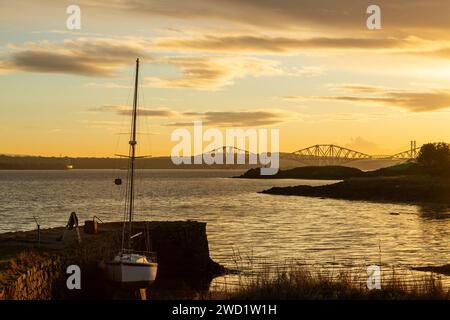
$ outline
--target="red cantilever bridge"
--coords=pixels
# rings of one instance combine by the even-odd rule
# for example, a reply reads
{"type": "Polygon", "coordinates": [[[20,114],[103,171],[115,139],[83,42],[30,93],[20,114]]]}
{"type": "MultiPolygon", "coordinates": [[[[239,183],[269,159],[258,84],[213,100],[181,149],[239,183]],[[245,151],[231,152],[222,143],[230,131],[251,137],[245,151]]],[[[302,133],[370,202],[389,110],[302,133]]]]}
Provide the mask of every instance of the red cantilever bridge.
{"type": "MultiPolygon", "coordinates": [[[[318,144],[290,153],[280,152],[280,159],[287,159],[297,161],[306,164],[310,164],[312,163],[320,165],[343,164],[354,161],[363,160],[395,160],[404,161],[416,158],[421,147],[412,147],[408,150],[391,155],[371,155],[347,148],[332,144],[318,144]]],[[[239,149],[234,147],[225,146],[208,152],[212,154],[217,153],[229,154],[230,153],[239,153],[247,155],[251,154],[246,150],[239,149]]]]}

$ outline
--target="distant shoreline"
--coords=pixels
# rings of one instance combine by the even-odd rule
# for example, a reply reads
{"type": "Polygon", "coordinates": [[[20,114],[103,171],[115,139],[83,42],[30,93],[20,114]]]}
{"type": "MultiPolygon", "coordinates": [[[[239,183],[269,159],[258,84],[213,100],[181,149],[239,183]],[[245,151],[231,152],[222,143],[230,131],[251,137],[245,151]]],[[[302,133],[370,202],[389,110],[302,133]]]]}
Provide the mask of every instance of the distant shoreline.
{"type": "MultiPolygon", "coordinates": [[[[82,157],[78,158],[58,157],[18,156],[12,156],[0,155],[0,170],[55,170],[68,171],[73,170],[88,169],[92,170],[97,169],[108,169],[117,170],[126,169],[128,165],[128,158],[102,158],[82,157]],[[72,165],[74,169],[68,169],[66,165],[72,165]]],[[[236,169],[247,170],[258,165],[241,164],[216,164],[212,165],[200,164],[185,164],[175,165],[172,161],[171,157],[155,157],[151,158],[144,158],[136,160],[137,169],[236,169]]]]}
{"type": "Polygon", "coordinates": [[[286,187],[275,187],[259,192],[265,194],[300,196],[354,200],[413,204],[430,203],[441,205],[450,205],[450,178],[446,178],[425,176],[396,176],[394,177],[351,178],[337,183],[319,186],[314,186],[302,185],[286,187]]]}
{"type": "MultiPolygon", "coordinates": [[[[192,165],[192,166],[179,167],[173,168],[138,168],[135,170],[175,170],[173,171],[180,170],[194,170],[203,171],[214,170],[235,171],[243,171],[247,168],[238,168],[230,167],[226,168],[210,166],[208,167],[201,167],[192,165]]],[[[126,171],[126,169],[108,168],[84,168],[62,169],[4,169],[0,168],[0,172],[15,171],[64,171],[68,172],[73,171],[90,171],[95,170],[126,171]]]]}

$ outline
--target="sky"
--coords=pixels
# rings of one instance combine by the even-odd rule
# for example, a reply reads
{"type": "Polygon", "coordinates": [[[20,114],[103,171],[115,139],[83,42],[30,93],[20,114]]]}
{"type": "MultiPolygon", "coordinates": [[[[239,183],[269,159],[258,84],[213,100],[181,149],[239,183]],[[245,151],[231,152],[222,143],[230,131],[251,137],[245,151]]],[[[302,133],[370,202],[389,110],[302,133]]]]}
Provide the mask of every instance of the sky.
{"type": "Polygon", "coordinates": [[[317,144],[335,144],[369,154],[392,154],[407,150],[411,139],[419,144],[450,140],[450,2],[446,0],[379,0],[370,2],[358,0],[211,0],[205,1],[145,0],[15,1],[0,1],[0,154],[59,156],[112,156],[127,149],[135,59],[141,58],[139,102],[139,152],[154,156],[169,155],[175,143],[169,138],[176,128],[192,128],[194,120],[202,120],[205,127],[224,129],[231,127],[280,129],[280,151],[291,152],[317,144]],[[369,4],[377,4],[381,10],[381,29],[369,30],[366,25],[369,4]],[[67,29],[67,7],[74,4],[80,8],[80,29],[67,29]]]}

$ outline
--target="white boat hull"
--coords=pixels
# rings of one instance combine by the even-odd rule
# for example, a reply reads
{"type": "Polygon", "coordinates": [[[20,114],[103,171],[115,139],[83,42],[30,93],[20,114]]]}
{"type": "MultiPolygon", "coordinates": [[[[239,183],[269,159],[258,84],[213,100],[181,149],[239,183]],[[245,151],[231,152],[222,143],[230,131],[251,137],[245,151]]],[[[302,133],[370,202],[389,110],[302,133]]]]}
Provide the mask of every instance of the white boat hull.
{"type": "Polygon", "coordinates": [[[155,262],[150,262],[145,259],[138,259],[141,261],[130,261],[124,257],[115,257],[117,258],[113,261],[106,263],[107,269],[107,275],[108,279],[116,283],[128,286],[149,286],[155,281],[157,273],[158,264],[155,262]]]}

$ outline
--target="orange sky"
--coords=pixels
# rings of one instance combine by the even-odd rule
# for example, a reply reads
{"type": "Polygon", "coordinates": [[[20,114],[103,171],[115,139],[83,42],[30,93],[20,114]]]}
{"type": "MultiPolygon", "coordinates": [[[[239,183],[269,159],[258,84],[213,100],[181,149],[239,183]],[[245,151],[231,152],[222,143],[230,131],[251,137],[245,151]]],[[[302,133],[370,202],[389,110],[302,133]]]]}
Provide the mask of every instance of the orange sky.
{"type": "Polygon", "coordinates": [[[280,151],[294,151],[314,144],[332,143],[372,154],[392,154],[408,149],[410,140],[417,140],[418,145],[433,141],[450,141],[450,18],[450,3],[444,0],[426,1],[376,1],[381,9],[382,30],[368,30],[366,26],[366,4],[356,0],[334,1],[239,1],[235,0],[191,1],[78,1],[81,11],[81,30],[67,30],[66,25],[68,1],[6,1],[0,0],[0,86],[2,90],[0,108],[0,153],[13,154],[86,156],[113,156],[127,147],[133,66],[136,56],[142,59],[140,106],[142,113],[139,130],[142,134],[140,147],[143,154],[168,155],[175,143],[170,141],[170,132],[179,127],[191,128],[193,120],[202,120],[207,127],[280,128],[280,151]]]}

